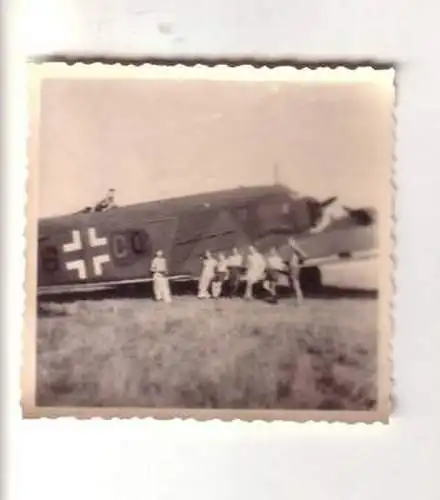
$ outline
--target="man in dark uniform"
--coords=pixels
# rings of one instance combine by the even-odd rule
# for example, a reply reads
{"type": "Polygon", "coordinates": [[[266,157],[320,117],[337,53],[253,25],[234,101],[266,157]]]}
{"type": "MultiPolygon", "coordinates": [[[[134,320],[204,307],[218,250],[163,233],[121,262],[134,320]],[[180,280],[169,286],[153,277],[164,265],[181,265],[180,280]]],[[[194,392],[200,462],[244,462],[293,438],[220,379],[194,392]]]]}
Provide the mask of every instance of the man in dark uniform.
{"type": "Polygon", "coordinates": [[[243,257],[235,246],[232,251],[232,255],[227,259],[229,272],[229,295],[233,296],[237,295],[243,268],[243,257]]]}

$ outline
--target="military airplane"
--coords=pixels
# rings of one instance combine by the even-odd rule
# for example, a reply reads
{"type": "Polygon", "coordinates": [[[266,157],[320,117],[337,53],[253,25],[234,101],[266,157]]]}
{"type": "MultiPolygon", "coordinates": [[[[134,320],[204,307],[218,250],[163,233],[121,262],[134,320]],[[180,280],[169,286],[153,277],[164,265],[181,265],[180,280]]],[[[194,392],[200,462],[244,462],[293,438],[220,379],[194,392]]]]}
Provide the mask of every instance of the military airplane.
{"type": "Polygon", "coordinates": [[[307,290],[321,287],[321,265],[342,260],[373,258],[377,251],[377,215],[374,209],[345,207],[336,215],[330,214],[337,197],[320,200],[313,197],[301,195],[280,184],[253,187],[244,187],[121,206],[112,205],[107,210],[95,210],[89,207],[72,214],[40,219],[38,223],[38,296],[55,295],[72,292],[112,288],[151,281],[149,266],[155,251],[161,249],[167,258],[170,282],[197,280],[201,269],[201,257],[206,250],[228,252],[234,247],[244,251],[251,244],[263,252],[274,246],[288,260],[287,236],[293,236],[308,256],[301,270],[300,280],[307,290]]]}

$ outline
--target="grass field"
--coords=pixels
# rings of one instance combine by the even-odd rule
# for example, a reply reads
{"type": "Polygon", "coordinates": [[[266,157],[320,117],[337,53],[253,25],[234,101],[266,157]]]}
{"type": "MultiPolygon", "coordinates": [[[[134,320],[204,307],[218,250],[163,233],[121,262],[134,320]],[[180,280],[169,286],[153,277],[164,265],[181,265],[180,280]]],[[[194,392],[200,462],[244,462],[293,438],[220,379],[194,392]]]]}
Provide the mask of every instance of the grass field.
{"type": "Polygon", "coordinates": [[[146,299],[108,299],[100,301],[86,300],[63,304],[45,304],[45,313],[38,319],[37,372],[37,404],[43,406],[133,406],[156,407],[328,409],[370,409],[376,404],[376,334],[377,300],[361,298],[309,299],[299,308],[292,299],[282,299],[277,306],[260,301],[247,302],[240,299],[198,300],[193,297],[177,297],[171,306],[146,299]]]}

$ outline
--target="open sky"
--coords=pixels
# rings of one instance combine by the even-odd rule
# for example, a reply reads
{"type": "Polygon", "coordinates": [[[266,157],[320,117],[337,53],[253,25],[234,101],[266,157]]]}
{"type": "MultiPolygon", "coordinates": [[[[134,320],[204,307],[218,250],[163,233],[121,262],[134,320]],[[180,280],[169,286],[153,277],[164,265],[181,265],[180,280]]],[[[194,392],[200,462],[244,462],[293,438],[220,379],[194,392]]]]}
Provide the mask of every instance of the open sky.
{"type": "Polygon", "coordinates": [[[40,119],[39,216],[47,216],[68,213],[94,203],[111,187],[116,188],[116,200],[119,205],[154,199],[239,186],[273,183],[275,164],[281,182],[299,192],[323,198],[337,194],[343,203],[355,206],[366,205],[380,207],[385,190],[389,187],[392,127],[392,94],[375,82],[308,83],[304,82],[173,81],[169,80],[76,79],[72,80],[53,79],[42,84],[40,119]]]}

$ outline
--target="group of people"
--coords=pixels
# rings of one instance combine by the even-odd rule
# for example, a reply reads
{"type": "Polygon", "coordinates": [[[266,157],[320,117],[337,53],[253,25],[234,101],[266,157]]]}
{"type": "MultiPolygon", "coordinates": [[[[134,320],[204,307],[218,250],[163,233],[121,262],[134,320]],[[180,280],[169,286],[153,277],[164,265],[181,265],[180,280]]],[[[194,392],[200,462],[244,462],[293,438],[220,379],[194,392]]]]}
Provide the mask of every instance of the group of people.
{"type": "MultiPolygon", "coordinates": [[[[202,260],[202,268],[198,283],[198,298],[202,299],[217,298],[224,292],[225,284],[228,284],[229,297],[237,295],[241,277],[244,275],[246,285],[244,299],[250,299],[254,298],[254,288],[257,283],[262,282],[264,287],[269,293],[273,299],[277,299],[277,285],[282,274],[287,275],[294,291],[298,303],[303,302],[303,295],[300,283],[300,270],[303,260],[308,257],[293,238],[289,238],[288,243],[291,248],[292,257],[287,262],[283,259],[275,247],[271,248],[267,255],[263,255],[253,246],[249,246],[246,260],[236,247],[228,257],[221,251],[215,256],[207,249],[202,260]]],[[[158,250],[151,264],[151,271],[153,278],[153,289],[156,300],[167,302],[171,302],[171,294],[167,276],[168,272],[167,263],[162,250],[158,250]]]]}

